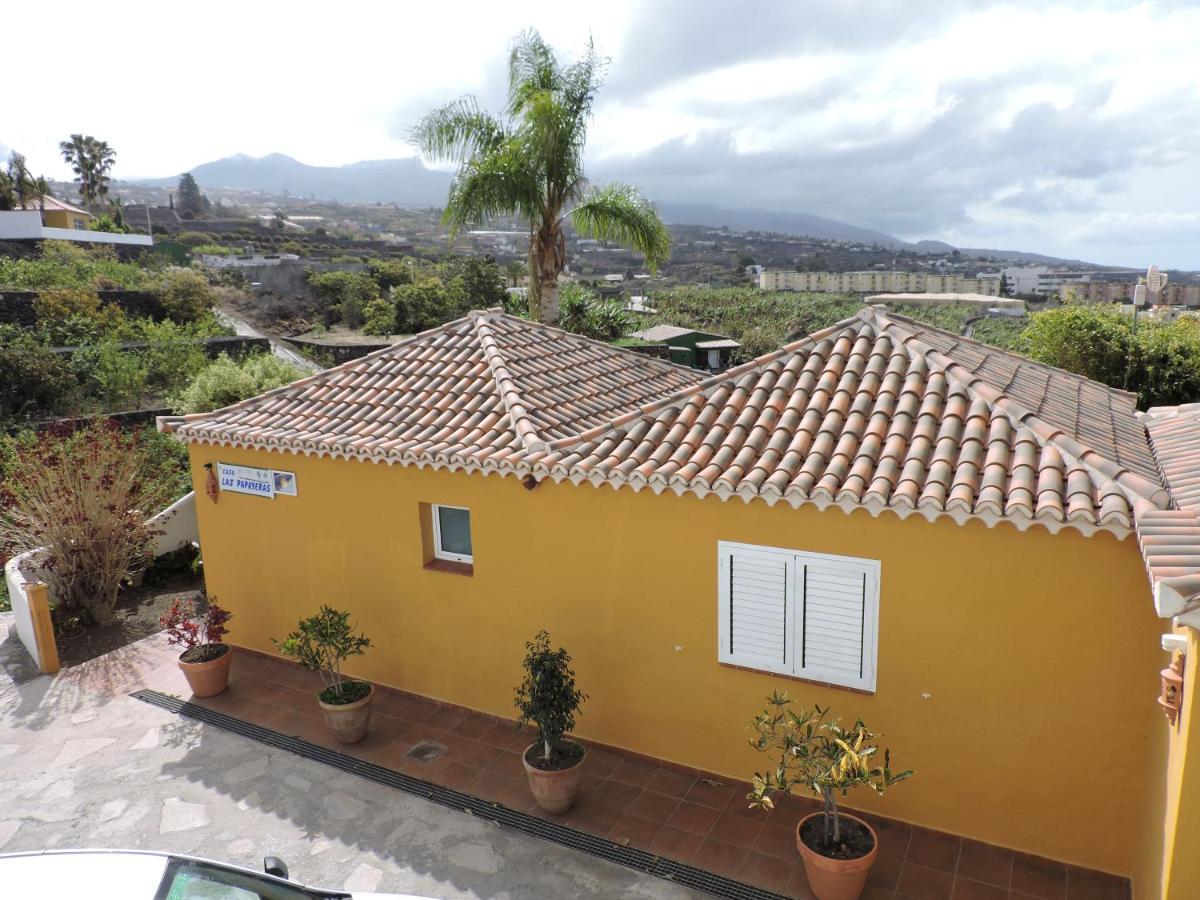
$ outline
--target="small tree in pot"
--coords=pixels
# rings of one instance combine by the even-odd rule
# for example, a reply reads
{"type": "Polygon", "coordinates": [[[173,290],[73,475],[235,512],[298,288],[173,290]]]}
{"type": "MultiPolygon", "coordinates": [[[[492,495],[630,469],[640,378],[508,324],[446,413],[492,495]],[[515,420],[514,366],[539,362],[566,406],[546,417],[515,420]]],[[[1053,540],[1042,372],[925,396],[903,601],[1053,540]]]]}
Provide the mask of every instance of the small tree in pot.
{"type": "Polygon", "coordinates": [[[877,835],[865,821],[838,811],[837,795],[845,797],[852,788],[866,786],[882,795],[887,788],[909,777],[913,771],[891,772],[889,751],[884,750],[882,767],[871,764],[879,749],[875,736],[860,719],[850,728],[842,727],[839,720],[829,718],[829,709],[816,705],[799,713],[788,708],[792,700],[776,691],[767,701],[767,707],[750,725],[757,735],[750,743],[758,750],[779,757],[774,769],[753,776],[753,792],[747,796],[752,806],[771,809],[773,793],[788,794],[794,786],[806,787],[823,800],[823,810],[805,817],[797,827],[797,845],[803,859],[811,888],[818,900],[853,900],[860,895],[877,852],[877,835]]]}
{"type": "Polygon", "coordinates": [[[354,743],[365,737],[369,725],[373,686],[367,682],[345,678],[341,668],[348,657],[362,655],[371,645],[370,639],[363,634],[354,634],[349,612],[335,610],[323,604],[318,613],[299,622],[298,630],[292,632],[282,641],[273,641],[282,654],[296,660],[301,666],[318,672],[325,686],[317,698],[325,721],[341,743],[354,743]]]}
{"type": "Polygon", "coordinates": [[[564,648],[551,649],[549,635],[544,629],[526,644],[527,655],[524,662],[525,678],[516,691],[515,705],[520,714],[519,726],[536,725],[539,739],[527,748],[523,756],[523,762],[534,797],[541,808],[550,813],[562,813],[570,809],[578,792],[581,766],[585,753],[584,746],[563,737],[575,727],[575,716],[586,697],[576,686],[574,673],[570,666],[571,658],[564,648]]]}
{"type": "Polygon", "coordinates": [[[224,635],[228,633],[225,625],[233,616],[211,600],[203,616],[198,616],[196,599],[176,599],[168,610],[160,618],[160,623],[166,631],[169,645],[184,647],[179,657],[179,665],[189,683],[193,696],[200,698],[215,696],[227,688],[233,649],[222,641],[224,635]]]}

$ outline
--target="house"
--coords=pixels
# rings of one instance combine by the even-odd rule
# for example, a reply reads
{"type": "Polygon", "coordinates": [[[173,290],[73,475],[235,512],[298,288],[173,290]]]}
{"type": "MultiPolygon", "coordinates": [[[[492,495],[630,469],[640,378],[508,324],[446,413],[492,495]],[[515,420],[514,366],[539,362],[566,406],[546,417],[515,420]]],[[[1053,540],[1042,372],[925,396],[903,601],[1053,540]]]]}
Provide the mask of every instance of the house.
{"type": "Polygon", "coordinates": [[[72,205],[62,200],[48,195],[37,200],[27,201],[21,209],[30,210],[38,210],[41,214],[43,224],[47,227],[78,230],[90,230],[93,215],[88,211],[72,205]]]}
{"type": "Polygon", "coordinates": [[[87,243],[151,246],[153,242],[149,235],[117,234],[91,231],[92,213],[48,195],[35,201],[27,201],[22,209],[0,212],[0,241],[49,240],[65,240],[87,243]]]}
{"type": "Polygon", "coordinates": [[[1132,878],[1136,898],[1189,899],[1200,884],[1200,703],[1196,703],[1200,616],[1200,406],[1137,413],[1132,395],[876,308],[721,374],[709,375],[492,311],[477,312],[359,359],[221,410],[159,421],[189,446],[208,589],[233,613],[230,640],[263,653],[323,602],[349,610],[377,648],[349,666],[355,676],[508,718],[526,640],[542,627],[573,654],[580,686],[591,696],[578,723],[579,736],[731,778],[745,778],[765,761],[748,746],[746,724],[775,689],[884,733],[895,763],[918,774],[881,801],[859,795],[851,801],[909,822],[1132,878]],[[1182,658],[1183,690],[1159,699],[1179,709],[1170,723],[1156,701],[1169,660],[1182,658]],[[292,476],[290,493],[246,489],[238,481],[270,486],[276,471],[292,476]],[[203,494],[209,466],[230,481],[213,502],[203,494]]]}
{"type": "Polygon", "coordinates": [[[694,368],[718,372],[728,367],[731,353],[742,345],[724,335],[713,334],[673,325],[658,325],[630,333],[629,337],[651,345],[666,345],[669,349],[669,356],[672,361],[694,368]]]}

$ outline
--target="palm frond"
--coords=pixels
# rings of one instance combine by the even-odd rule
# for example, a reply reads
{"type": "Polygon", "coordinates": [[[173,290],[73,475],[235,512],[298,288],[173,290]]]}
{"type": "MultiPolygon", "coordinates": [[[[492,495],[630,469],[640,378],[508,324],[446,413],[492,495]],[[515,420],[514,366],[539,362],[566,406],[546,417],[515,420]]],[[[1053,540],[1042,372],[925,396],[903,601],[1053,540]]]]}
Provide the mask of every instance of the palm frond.
{"type": "Polygon", "coordinates": [[[461,167],[452,184],[446,210],[443,219],[451,228],[452,233],[457,233],[462,227],[483,222],[491,217],[517,212],[523,219],[532,220],[540,211],[543,191],[535,169],[530,164],[519,141],[511,139],[485,153],[479,154],[469,160],[461,167]]]}
{"type": "Polygon", "coordinates": [[[509,91],[508,114],[513,117],[519,116],[531,98],[540,92],[553,92],[559,89],[561,81],[560,67],[553,51],[544,41],[536,30],[529,29],[518,36],[512,47],[509,63],[509,91]]]}
{"type": "Polygon", "coordinates": [[[670,257],[671,236],[654,208],[634,187],[616,183],[594,189],[569,214],[573,225],[581,235],[603,241],[611,241],[643,254],[650,269],[654,271],[670,257]]]}
{"type": "Polygon", "coordinates": [[[506,128],[500,120],[480,108],[473,97],[464,97],[429,112],[411,131],[410,138],[428,158],[465,163],[477,154],[489,152],[506,139],[506,128]]]}

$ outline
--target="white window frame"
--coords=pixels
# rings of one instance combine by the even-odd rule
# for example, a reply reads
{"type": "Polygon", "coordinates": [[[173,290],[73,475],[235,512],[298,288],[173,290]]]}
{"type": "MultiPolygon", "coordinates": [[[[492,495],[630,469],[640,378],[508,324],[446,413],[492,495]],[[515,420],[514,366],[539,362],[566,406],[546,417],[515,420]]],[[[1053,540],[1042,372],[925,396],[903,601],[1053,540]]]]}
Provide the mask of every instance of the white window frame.
{"type": "Polygon", "coordinates": [[[877,560],[734,542],[718,541],[718,662],[855,689],[874,692],[877,684],[880,589],[881,563],[877,560]],[[864,571],[864,592],[861,677],[855,678],[814,665],[804,666],[801,649],[804,645],[803,601],[802,592],[804,565],[820,563],[851,566],[864,571]],[[786,611],[787,631],[785,635],[786,661],[769,663],[730,651],[731,598],[728,562],[732,553],[763,555],[776,558],[786,566],[786,611]]]}
{"type": "MultiPolygon", "coordinates": [[[[464,511],[470,516],[470,509],[466,507],[460,507],[443,504],[431,504],[434,547],[434,557],[439,560],[473,564],[473,555],[454,553],[443,549],[442,545],[440,521],[440,512],[443,508],[464,511]]],[[[470,532],[472,549],[473,551],[473,528],[470,532]]]]}

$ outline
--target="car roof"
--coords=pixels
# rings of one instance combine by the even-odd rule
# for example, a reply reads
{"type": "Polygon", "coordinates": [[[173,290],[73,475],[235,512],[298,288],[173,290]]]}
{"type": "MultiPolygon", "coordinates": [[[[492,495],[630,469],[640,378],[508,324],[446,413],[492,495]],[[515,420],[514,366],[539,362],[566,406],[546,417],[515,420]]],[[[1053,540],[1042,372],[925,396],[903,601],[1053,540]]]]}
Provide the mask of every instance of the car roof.
{"type": "Polygon", "coordinates": [[[0,855],[0,884],[4,885],[4,895],[16,898],[33,897],[55,900],[62,898],[86,897],[90,900],[128,900],[154,897],[170,858],[167,854],[101,850],[97,851],[49,851],[0,855]]]}

